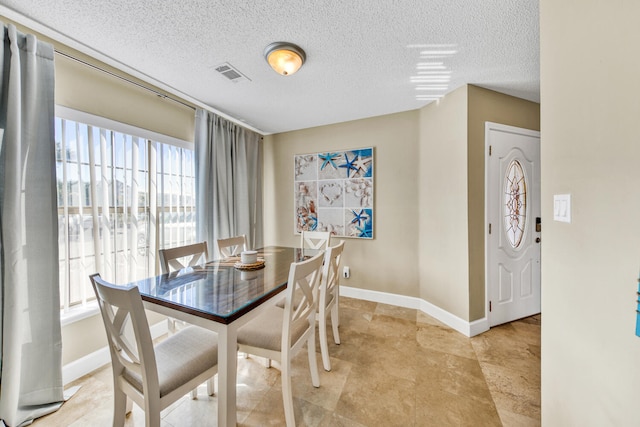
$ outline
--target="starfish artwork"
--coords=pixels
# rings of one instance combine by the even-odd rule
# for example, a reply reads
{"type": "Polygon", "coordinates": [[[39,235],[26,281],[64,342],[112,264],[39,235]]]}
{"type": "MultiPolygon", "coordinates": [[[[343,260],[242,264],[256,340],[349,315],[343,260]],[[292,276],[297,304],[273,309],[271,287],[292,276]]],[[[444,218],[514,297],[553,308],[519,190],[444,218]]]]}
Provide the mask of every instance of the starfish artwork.
{"type": "Polygon", "coordinates": [[[315,231],[317,228],[318,224],[318,220],[316,216],[310,216],[308,221],[309,225],[309,230],[311,231],[315,231]]]}
{"type": "Polygon", "coordinates": [[[361,170],[364,172],[362,173],[366,172],[367,168],[367,164],[371,163],[371,158],[364,158],[356,156],[356,159],[354,159],[353,164],[355,168],[357,168],[355,172],[354,171],[354,175],[360,171],[361,170]]]}
{"type": "Polygon", "coordinates": [[[345,152],[345,164],[339,165],[339,167],[344,168],[346,168],[347,178],[353,177],[358,171],[358,169],[354,164],[357,160],[359,156],[355,155],[353,159],[349,160],[348,156],[345,152]],[[350,175],[351,170],[352,171],[353,171],[352,175],[350,175]]]}
{"type": "Polygon", "coordinates": [[[354,210],[351,211],[354,216],[354,217],[351,221],[352,225],[353,224],[357,223],[359,227],[363,222],[366,223],[366,222],[369,218],[369,217],[365,212],[362,208],[359,213],[354,210]]]}
{"type": "Polygon", "coordinates": [[[335,160],[339,157],[339,153],[325,153],[323,154],[319,154],[318,156],[323,162],[320,168],[320,170],[324,170],[325,167],[329,165],[330,166],[335,170],[337,170],[337,166],[334,161],[335,160]]]}
{"type": "Polygon", "coordinates": [[[321,152],[298,154],[294,155],[293,185],[294,207],[294,233],[305,231],[328,231],[334,236],[362,239],[373,239],[374,199],[374,189],[375,147],[354,148],[342,150],[326,147],[321,152]]]}
{"type": "Polygon", "coordinates": [[[371,222],[365,222],[364,226],[360,227],[356,227],[356,228],[360,234],[359,233],[358,237],[365,238],[372,238],[372,226],[371,222]]]}

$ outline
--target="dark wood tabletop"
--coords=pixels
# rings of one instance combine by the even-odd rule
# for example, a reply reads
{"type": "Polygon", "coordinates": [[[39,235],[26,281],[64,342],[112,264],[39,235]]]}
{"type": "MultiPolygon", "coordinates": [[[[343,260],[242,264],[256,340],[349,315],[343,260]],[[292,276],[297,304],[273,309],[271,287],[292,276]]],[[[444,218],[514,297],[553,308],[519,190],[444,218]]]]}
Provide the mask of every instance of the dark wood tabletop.
{"type": "Polygon", "coordinates": [[[264,268],[247,271],[233,267],[241,260],[235,257],[210,262],[204,265],[190,268],[138,281],[132,284],[137,285],[143,300],[228,325],[249,311],[283,291],[286,287],[291,263],[306,258],[299,248],[271,246],[258,249],[258,258],[264,260],[264,268]]]}

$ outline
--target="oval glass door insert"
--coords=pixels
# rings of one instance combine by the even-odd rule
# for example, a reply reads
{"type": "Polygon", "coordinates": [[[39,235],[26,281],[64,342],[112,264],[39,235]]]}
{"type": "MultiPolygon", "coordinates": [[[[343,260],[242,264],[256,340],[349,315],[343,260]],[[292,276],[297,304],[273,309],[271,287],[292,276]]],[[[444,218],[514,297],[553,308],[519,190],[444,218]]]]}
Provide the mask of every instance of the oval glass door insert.
{"type": "Polygon", "coordinates": [[[504,180],[504,222],[505,232],[510,243],[513,248],[517,248],[521,245],[526,223],[527,185],[523,168],[519,161],[514,159],[509,163],[504,180]]]}

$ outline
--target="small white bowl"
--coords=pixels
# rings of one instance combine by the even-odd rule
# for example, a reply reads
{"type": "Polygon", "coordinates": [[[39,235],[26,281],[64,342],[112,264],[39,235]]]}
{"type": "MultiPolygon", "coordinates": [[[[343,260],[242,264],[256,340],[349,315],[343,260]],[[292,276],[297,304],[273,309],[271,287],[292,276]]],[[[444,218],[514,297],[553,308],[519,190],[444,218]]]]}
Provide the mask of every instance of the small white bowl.
{"type": "Polygon", "coordinates": [[[241,260],[242,264],[255,264],[257,261],[257,251],[244,251],[242,252],[241,253],[241,260]]]}

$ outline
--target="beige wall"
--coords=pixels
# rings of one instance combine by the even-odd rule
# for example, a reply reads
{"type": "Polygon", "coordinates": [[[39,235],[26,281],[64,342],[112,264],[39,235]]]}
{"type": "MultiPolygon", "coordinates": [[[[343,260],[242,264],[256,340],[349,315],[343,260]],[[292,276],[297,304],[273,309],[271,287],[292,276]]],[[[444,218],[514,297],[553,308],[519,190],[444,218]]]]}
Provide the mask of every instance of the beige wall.
{"type": "Polygon", "coordinates": [[[468,137],[467,141],[468,153],[468,204],[469,256],[469,321],[485,318],[485,234],[487,229],[485,217],[485,122],[492,122],[534,130],[540,131],[540,104],[513,97],[475,86],[468,85],[468,137]]]}
{"type": "MultiPolygon", "coordinates": [[[[55,58],[55,100],[56,104],[110,119],[188,141],[193,141],[194,129],[194,109],[161,97],[149,91],[56,53],[55,58]]],[[[23,33],[35,34],[38,39],[52,44],[56,50],[72,56],[95,66],[162,93],[164,91],[64,45],[0,15],[0,20],[6,24],[11,22],[23,33]]]]}
{"type": "MultiPolygon", "coordinates": [[[[56,104],[103,117],[187,141],[193,141],[194,134],[195,114],[194,109],[160,97],[153,93],[105,73],[96,70],[78,62],[60,55],[55,55],[56,85],[55,90],[56,104]]],[[[103,68],[109,68],[103,64],[98,64],[103,68]]],[[[83,56],[74,52],[75,57],[83,56]]],[[[121,71],[118,75],[124,75],[121,71]]]]}
{"type": "Polygon", "coordinates": [[[469,295],[468,290],[469,276],[468,261],[467,168],[467,90],[466,85],[448,94],[439,101],[430,104],[420,111],[419,120],[420,131],[419,138],[419,219],[420,223],[418,260],[420,279],[420,297],[433,304],[464,320],[468,320],[469,295]]]}
{"type": "Polygon", "coordinates": [[[570,193],[572,198],[572,222],[568,224],[546,220],[543,233],[542,254],[542,425],[549,426],[626,426],[639,425],[640,379],[640,338],[634,335],[638,269],[640,265],[640,200],[638,196],[640,185],[640,57],[638,53],[640,1],[601,2],[595,1],[541,0],[542,208],[544,217],[551,218],[553,195],[570,193]]]}
{"type": "Polygon", "coordinates": [[[418,111],[408,112],[279,134],[264,139],[265,176],[264,190],[265,210],[265,244],[299,245],[299,236],[294,235],[293,196],[293,160],[295,154],[310,153],[373,146],[374,150],[375,165],[374,170],[374,240],[347,239],[342,263],[351,267],[351,278],[341,280],[342,285],[409,296],[418,296],[418,268],[415,255],[418,247],[418,236],[415,223],[421,216],[418,210],[418,111]]]}

